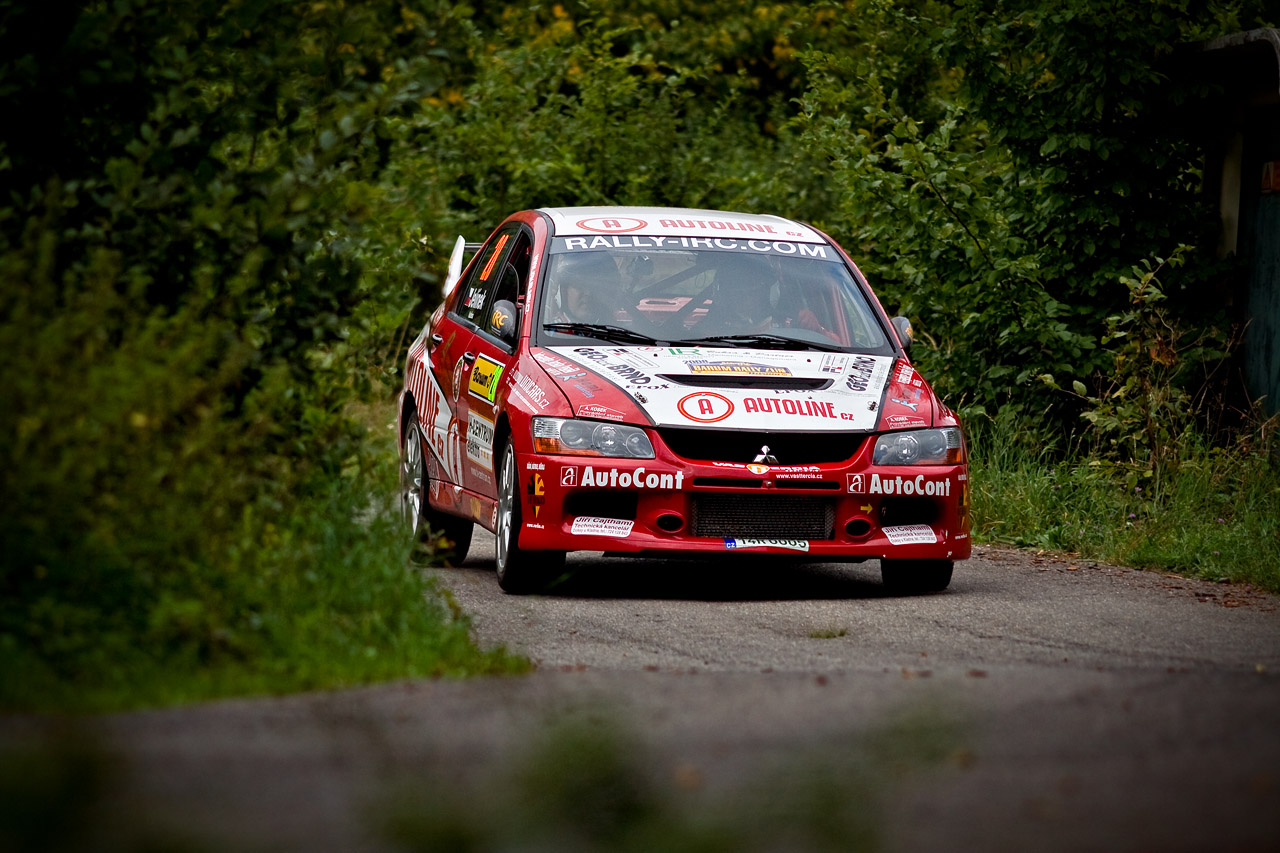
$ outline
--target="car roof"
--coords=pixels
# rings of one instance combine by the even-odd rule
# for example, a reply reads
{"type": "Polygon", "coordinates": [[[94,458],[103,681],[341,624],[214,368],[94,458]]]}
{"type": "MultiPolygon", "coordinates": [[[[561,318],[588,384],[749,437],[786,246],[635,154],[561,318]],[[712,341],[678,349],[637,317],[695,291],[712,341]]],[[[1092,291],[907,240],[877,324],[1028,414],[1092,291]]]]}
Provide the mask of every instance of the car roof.
{"type": "Polygon", "coordinates": [[[551,219],[554,236],[606,235],[633,234],[698,237],[734,237],[752,239],[814,243],[827,243],[826,237],[808,226],[779,216],[725,211],[658,207],[597,207],[542,208],[538,211],[551,219]]]}

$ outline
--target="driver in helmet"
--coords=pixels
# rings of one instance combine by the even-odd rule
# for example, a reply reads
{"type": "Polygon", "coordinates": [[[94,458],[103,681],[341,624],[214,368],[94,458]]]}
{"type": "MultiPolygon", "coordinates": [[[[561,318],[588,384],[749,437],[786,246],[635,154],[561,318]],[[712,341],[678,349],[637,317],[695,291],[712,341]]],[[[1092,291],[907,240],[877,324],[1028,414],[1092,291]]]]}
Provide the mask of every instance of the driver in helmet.
{"type": "Polygon", "coordinates": [[[716,281],[716,300],[721,304],[718,325],[727,334],[760,334],[788,328],[802,328],[835,339],[836,335],[824,327],[812,311],[803,307],[793,311],[787,311],[781,298],[783,286],[774,268],[764,258],[733,254],[726,256],[718,267],[716,281]]]}

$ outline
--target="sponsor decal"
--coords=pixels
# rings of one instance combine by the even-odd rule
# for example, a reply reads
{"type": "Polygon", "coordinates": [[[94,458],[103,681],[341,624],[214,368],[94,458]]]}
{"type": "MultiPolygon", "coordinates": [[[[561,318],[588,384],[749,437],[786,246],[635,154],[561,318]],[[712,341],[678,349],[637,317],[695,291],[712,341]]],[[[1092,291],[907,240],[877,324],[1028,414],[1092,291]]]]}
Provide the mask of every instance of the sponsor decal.
{"type": "Polygon", "coordinates": [[[470,472],[474,478],[482,482],[492,484],[492,478],[490,474],[474,466],[471,466],[470,472]]]}
{"type": "MultiPolygon", "coordinates": [[[[487,281],[493,270],[497,260],[501,254],[503,248],[511,236],[509,233],[504,233],[499,238],[494,246],[487,263],[479,277],[481,281],[487,281]]],[[[480,306],[469,306],[467,307],[478,307],[480,306]]]]}
{"type": "Polygon", "coordinates": [[[578,407],[577,414],[580,417],[614,421],[622,421],[626,419],[623,413],[611,408],[597,404],[589,404],[578,407]]]}
{"type": "Polygon", "coordinates": [[[917,412],[919,404],[917,402],[913,402],[895,397],[890,399],[891,402],[898,404],[911,409],[913,412],[917,412]]]}
{"type": "Polygon", "coordinates": [[[525,471],[545,471],[545,463],[539,462],[527,462],[525,466],[525,471]]]}
{"type": "Polygon", "coordinates": [[[596,362],[596,368],[614,374],[618,382],[623,385],[637,385],[646,386],[653,382],[652,377],[634,366],[624,363],[611,363],[613,359],[621,355],[626,355],[625,351],[608,352],[588,347],[575,348],[574,352],[587,359],[596,362]]]}
{"type": "MultiPolygon", "coordinates": [[[[879,399],[894,362],[890,357],[841,354],[827,366],[838,365],[843,358],[844,374],[821,373],[821,364],[827,353],[751,350],[728,352],[696,347],[615,347],[565,346],[552,349],[556,356],[596,373],[580,383],[587,388],[604,388],[602,380],[625,392],[653,425],[708,427],[758,431],[867,432],[878,428],[878,412],[868,408],[879,399]],[[747,370],[780,368],[794,377],[836,379],[830,389],[757,389],[733,386],[709,388],[684,387],[663,378],[666,374],[690,375],[694,364],[710,370],[747,370]],[[854,386],[866,388],[860,392],[845,386],[849,378],[854,386]],[[855,363],[855,356],[866,360],[855,363]]],[[[594,403],[567,385],[560,386],[573,397],[576,412],[577,402],[594,403]]],[[[628,422],[634,418],[631,408],[625,408],[628,422]]],[[[894,387],[895,396],[904,393],[900,387],[894,387]]]]}
{"type": "Polygon", "coordinates": [[[533,378],[517,369],[515,375],[515,385],[540,409],[544,409],[550,404],[546,394],[533,378]]]}
{"type": "Polygon", "coordinates": [[[495,308],[491,313],[490,324],[496,333],[501,334],[506,324],[514,318],[508,312],[495,308]]]}
{"type": "Polygon", "coordinates": [[[575,372],[579,370],[578,366],[545,352],[536,352],[533,357],[554,375],[562,375],[575,372]]]}
{"type": "Polygon", "coordinates": [[[483,307],[486,295],[484,289],[473,288],[465,300],[464,305],[467,309],[476,310],[483,307]]]}
{"type": "Polygon", "coordinates": [[[609,249],[702,249],[728,251],[745,251],[759,254],[788,255],[834,261],[838,259],[836,254],[825,245],[816,243],[716,237],[705,238],[677,236],[635,235],[620,231],[615,235],[554,238],[552,253],[609,249]]]}
{"type": "Polygon", "coordinates": [[[897,475],[891,476],[873,473],[869,474],[847,474],[847,492],[854,494],[908,496],[917,495],[939,497],[949,497],[951,492],[951,481],[949,477],[930,478],[922,473],[914,477],[897,475]]]}
{"type": "Polygon", "coordinates": [[[726,419],[734,410],[734,403],[723,395],[711,392],[698,392],[684,396],[678,401],[677,408],[687,419],[701,423],[713,423],[726,419]]]}
{"type": "Polygon", "coordinates": [[[791,369],[784,367],[742,362],[692,360],[686,363],[692,374],[707,375],[728,375],[767,376],[785,377],[793,375],[791,369]]]}
{"type": "Polygon", "coordinates": [[[542,507],[546,503],[545,490],[545,484],[542,475],[538,473],[534,473],[530,475],[527,487],[527,492],[530,504],[533,507],[534,517],[537,518],[542,507]]]}
{"type": "Polygon", "coordinates": [[[891,415],[886,417],[884,422],[887,428],[912,428],[928,426],[928,422],[922,417],[913,415],[891,415]]]}
{"type": "Polygon", "coordinates": [[[938,541],[935,533],[929,525],[920,524],[914,525],[885,527],[881,529],[888,540],[895,545],[926,544],[934,544],[938,541]]]}
{"type": "Polygon", "coordinates": [[[494,423],[472,412],[468,418],[466,451],[468,459],[485,469],[489,471],[493,471],[493,449],[494,423]]]}
{"type": "Polygon", "coordinates": [[[864,356],[855,356],[846,376],[845,385],[848,390],[856,392],[866,392],[876,367],[875,359],[864,356]]]}
{"type": "Polygon", "coordinates": [[[747,464],[746,468],[752,472],[759,475],[763,475],[769,472],[769,465],[754,464],[747,464]]]}
{"type": "Polygon", "coordinates": [[[626,537],[630,535],[634,524],[633,520],[586,516],[575,517],[570,532],[575,535],[595,535],[619,537],[626,537]]]}
{"type": "Polygon", "coordinates": [[[847,362],[847,356],[839,355],[827,355],[823,357],[820,367],[821,372],[828,373],[838,374],[842,373],[847,362]]]}
{"type": "Polygon", "coordinates": [[[748,397],[742,401],[744,412],[770,412],[778,414],[796,415],[810,417],[838,418],[841,416],[835,412],[833,403],[809,399],[798,400],[789,398],[777,399],[762,397],[748,397]]]}
{"type": "Polygon", "coordinates": [[[564,466],[561,470],[561,486],[569,486],[603,488],[622,488],[676,490],[682,489],[684,473],[680,471],[649,471],[644,467],[638,467],[633,470],[605,469],[597,469],[593,466],[582,466],[580,478],[578,467],[564,466]]]}
{"type": "Polygon", "coordinates": [[[894,373],[893,382],[900,384],[909,384],[914,373],[913,369],[909,364],[902,362],[897,367],[894,373]]]}
{"type": "Polygon", "coordinates": [[[544,525],[537,523],[530,522],[526,522],[524,526],[527,528],[541,530],[546,529],[544,525]]]}
{"type": "Polygon", "coordinates": [[[805,540],[772,539],[726,538],[724,542],[726,550],[739,550],[759,548],[778,548],[806,552],[810,550],[810,543],[805,540]]]}
{"type": "Polygon", "coordinates": [[[583,396],[589,399],[595,396],[594,392],[591,388],[575,382],[574,386],[583,396]]]}
{"type": "Polygon", "coordinates": [[[472,367],[468,383],[468,390],[470,394],[491,403],[495,400],[499,378],[503,371],[503,365],[483,355],[478,355],[472,367]]]}
{"type": "Polygon", "coordinates": [[[579,379],[588,375],[586,371],[578,371],[580,372],[566,373],[559,377],[560,379],[565,381],[579,379]]]}
{"type": "Polygon", "coordinates": [[[642,219],[623,217],[596,217],[579,220],[576,225],[585,230],[603,233],[626,233],[639,230],[647,226],[647,221],[642,219]]]}
{"type": "Polygon", "coordinates": [[[771,224],[767,224],[714,220],[672,219],[664,219],[659,221],[659,227],[695,229],[732,230],[774,234],[778,233],[771,224]]]}
{"type": "Polygon", "coordinates": [[[775,473],[775,478],[781,480],[819,480],[823,479],[823,475],[819,473],[806,473],[802,472],[790,473],[775,473]]]}
{"type": "Polygon", "coordinates": [[[427,370],[422,388],[425,401],[421,421],[432,455],[448,480],[456,482],[461,481],[462,465],[462,450],[457,421],[433,374],[427,370]]]}

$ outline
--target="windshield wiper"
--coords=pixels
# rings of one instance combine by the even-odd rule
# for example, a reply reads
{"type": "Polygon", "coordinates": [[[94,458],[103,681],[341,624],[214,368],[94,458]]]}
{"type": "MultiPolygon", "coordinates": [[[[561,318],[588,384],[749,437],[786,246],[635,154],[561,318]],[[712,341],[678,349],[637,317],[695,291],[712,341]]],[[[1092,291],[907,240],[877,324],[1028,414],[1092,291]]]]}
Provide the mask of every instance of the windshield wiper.
{"type": "Polygon", "coordinates": [[[721,335],[676,341],[679,345],[688,344],[723,343],[733,346],[772,349],[783,349],[814,350],[830,352],[846,352],[840,345],[822,343],[765,333],[754,333],[752,334],[721,335]]]}
{"type": "Polygon", "coordinates": [[[570,322],[555,322],[543,324],[542,328],[550,331],[592,337],[603,340],[621,343],[656,344],[666,345],[669,343],[617,325],[570,322]]]}

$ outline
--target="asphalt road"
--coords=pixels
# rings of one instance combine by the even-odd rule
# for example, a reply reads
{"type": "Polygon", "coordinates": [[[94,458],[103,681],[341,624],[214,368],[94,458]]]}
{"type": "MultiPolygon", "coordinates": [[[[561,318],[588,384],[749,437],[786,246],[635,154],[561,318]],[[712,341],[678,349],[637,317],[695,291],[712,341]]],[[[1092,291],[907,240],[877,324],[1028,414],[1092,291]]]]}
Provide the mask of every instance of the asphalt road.
{"type": "MultiPolygon", "coordinates": [[[[613,726],[626,733],[654,785],[689,808],[748,802],[747,790],[784,792],[822,777],[821,768],[857,768],[856,782],[839,790],[835,809],[863,808],[887,850],[1276,850],[1280,840],[1280,598],[1244,588],[984,547],[958,567],[949,591],[921,597],[887,597],[875,566],[644,562],[593,555],[571,557],[572,579],[546,597],[502,595],[488,566],[492,539],[481,534],[466,564],[433,572],[471,618],[479,641],[523,652],[539,665],[532,676],[407,683],[349,691],[120,715],[89,723],[123,768],[112,810],[133,822],[228,845],[284,849],[385,849],[377,827],[392,789],[436,799],[449,792],[493,800],[495,781],[557,722],[613,726]]],[[[47,721],[8,720],[0,730],[9,739],[47,727],[47,721]]]]}

